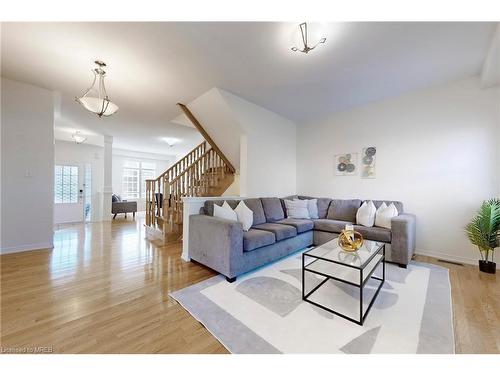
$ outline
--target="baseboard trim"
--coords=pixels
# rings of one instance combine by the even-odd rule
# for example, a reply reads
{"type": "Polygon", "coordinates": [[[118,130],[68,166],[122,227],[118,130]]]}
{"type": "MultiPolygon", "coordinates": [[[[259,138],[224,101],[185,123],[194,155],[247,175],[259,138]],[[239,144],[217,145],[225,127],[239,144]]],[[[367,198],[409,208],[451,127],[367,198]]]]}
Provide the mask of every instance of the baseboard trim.
{"type": "Polygon", "coordinates": [[[48,243],[46,243],[30,244],[18,246],[1,248],[0,253],[1,255],[14,253],[30,251],[42,250],[51,249],[54,247],[52,242],[48,243]]]}
{"type": "Polygon", "coordinates": [[[438,262],[450,264],[460,266],[464,266],[464,264],[463,263],[449,260],[442,259],[438,259],[438,262]]]}
{"type": "MultiPolygon", "coordinates": [[[[478,266],[478,258],[470,258],[458,256],[437,252],[430,251],[416,250],[414,254],[419,255],[427,256],[439,259],[446,260],[453,262],[461,263],[471,265],[478,266]]],[[[500,263],[497,263],[497,269],[500,269],[500,263]]]]}

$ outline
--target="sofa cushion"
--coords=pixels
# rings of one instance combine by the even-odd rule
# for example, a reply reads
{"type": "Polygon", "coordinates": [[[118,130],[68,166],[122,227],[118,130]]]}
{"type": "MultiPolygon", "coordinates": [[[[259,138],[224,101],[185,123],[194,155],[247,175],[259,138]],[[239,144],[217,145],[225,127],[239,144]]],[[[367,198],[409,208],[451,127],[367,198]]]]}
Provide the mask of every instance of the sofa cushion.
{"type": "Polygon", "coordinates": [[[270,245],[276,242],[275,235],[271,232],[265,231],[263,230],[251,229],[248,231],[243,233],[243,251],[248,252],[264,246],[270,245]]]}
{"type": "Polygon", "coordinates": [[[287,217],[287,213],[286,206],[284,202],[284,200],[291,200],[298,199],[298,196],[296,195],[291,195],[286,197],[280,198],[280,200],[284,214],[285,219],[287,217]]]}
{"type": "Polygon", "coordinates": [[[392,218],[398,216],[398,212],[394,204],[392,202],[388,207],[385,202],[377,209],[375,220],[375,226],[384,228],[391,229],[391,224],[392,218]]]}
{"type": "Polygon", "coordinates": [[[285,218],[283,209],[279,198],[261,198],[262,205],[267,222],[275,222],[281,220],[285,218]]]}
{"type": "Polygon", "coordinates": [[[287,214],[287,218],[304,219],[310,219],[308,207],[308,201],[304,200],[284,200],[287,214]]]}
{"type": "Polygon", "coordinates": [[[238,222],[240,222],[244,231],[248,231],[251,227],[253,224],[253,212],[248,208],[244,202],[245,201],[239,201],[238,205],[234,211],[236,213],[238,222]]]}
{"type": "Polygon", "coordinates": [[[260,199],[258,198],[248,198],[250,199],[245,199],[244,202],[249,209],[253,212],[253,224],[256,225],[261,224],[266,222],[266,219],[262,204],[260,199]]]}
{"type": "Polygon", "coordinates": [[[276,223],[280,224],[289,225],[295,227],[298,233],[306,232],[307,231],[312,230],[314,226],[314,222],[312,220],[287,218],[288,219],[281,220],[276,223]]]}
{"type": "MultiPolygon", "coordinates": [[[[208,200],[204,202],[203,211],[202,213],[209,216],[213,216],[214,208],[213,209],[214,204],[219,205],[217,206],[222,206],[225,200],[208,200]]],[[[238,200],[227,200],[228,203],[230,207],[234,210],[237,206],[239,202],[238,200]]]]}
{"type": "Polygon", "coordinates": [[[213,206],[214,212],[214,217],[234,221],[238,221],[236,212],[229,206],[227,202],[224,202],[223,206],[215,205],[213,206]]]}
{"type": "Polygon", "coordinates": [[[372,201],[377,209],[379,208],[381,204],[385,202],[388,207],[391,203],[393,203],[397,210],[399,214],[403,213],[403,203],[399,201],[392,201],[376,200],[372,200],[372,201]]]}
{"type": "Polygon", "coordinates": [[[254,225],[253,228],[255,229],[262,230],[274,233],[276,240],[277,241],[296,236],[298,231],[293,226],[274,223],[263,223],[265,224],[254,225]]]}
{"type": "Polygon", "coordinates": [[[370,227],[374,226],[375,221],[375,217],[377,209],[376,208],[372,201],[365,201],[358,210],[356,216],[356,224],[361,225],[366,227],[370,227]]]}
{"type": "Polygon", "coordinates": [[[298,196],[299,199],[312,199],[316,198],[317,200],[318,212],[318,216],[320,219],[324,219],[327,217],[327,213],[331,202],[333,200],[330,198],[319,198],[307,196],[298,196]]]}
{"type": "Polygon", "coordinates": [[[356,214],[361,205],[361,200],[357,199],[347,199],[343,200],[339,199],[334,199],[331,203],[328,210],[327,219],[355,222],[356,218],[356,214]]]}
{"type": "Polygon", "coordinates": [[[314,219],[319,219],[318,212],[317,198],[314,198],[310,199],[304,199],[299,201],[303,201],[307,203],[307,207],[309,214],[309,218],[314,219]]]}
{"type": "Polygon", "coordinates": [[[364,239],[369,240],[390,243],[391,241],[391,230],[385,228],[377,227],[366,227],[358,225],[354,225],[354,230],[357,231],[362,235],[364,239]]]}
{"type": "Polygon", "coordinates": [[[314,229],[316,230],[335,233],[340,233],[344,228],[345,230],[345,225],[349,224],[351,225],[355,224],[353,222],[337,220],[325,219],[316,219],[318,220],[314,220],[314,229]]]}

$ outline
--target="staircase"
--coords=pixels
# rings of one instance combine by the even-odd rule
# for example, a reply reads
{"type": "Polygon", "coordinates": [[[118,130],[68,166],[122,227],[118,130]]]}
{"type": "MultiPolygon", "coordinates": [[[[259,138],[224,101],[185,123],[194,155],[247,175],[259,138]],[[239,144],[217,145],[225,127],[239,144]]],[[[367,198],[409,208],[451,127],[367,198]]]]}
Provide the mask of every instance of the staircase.
{"type": "Polygon", "coordinates": [[[181,104],[177,104],[205,138],[203,142],[154,180],[146,180],[146,232],[149,237],[167,242],[177,240],[182,237],[183,203],[181,198],[188,197],[217,196],[222,195],[227,188],[233,183],[235,170],[229,161],[216,145],[187,107],[181,104]]]}

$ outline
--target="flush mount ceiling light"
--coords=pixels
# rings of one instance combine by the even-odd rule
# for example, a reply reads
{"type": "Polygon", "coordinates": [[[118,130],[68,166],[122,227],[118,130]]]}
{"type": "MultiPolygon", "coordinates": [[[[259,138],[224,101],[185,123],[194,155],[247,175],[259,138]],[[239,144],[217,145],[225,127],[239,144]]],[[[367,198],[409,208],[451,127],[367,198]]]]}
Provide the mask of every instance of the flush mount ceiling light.
{"type": "Polygon", "coordinates": [[[308,44],[308,40],[307,23],[304,22],[299,25],[302,37],[303,45],[304,45],[302,50],[296,47],[292,47],[291,50],[295,52],[302,52],[307,54],[307,53],[315,48],[319,44],[325,43],[326,39],[324,37],[319,40],[314,46],[310,47],[308,44]]]}
{"type": "Polygon", "coordinates": [[[103,69],[107,65],[103,62],[96,59],[95,63],[98,68],[93,69],[94,77],[93,81],[90,87],[85,91],[81,97],[76,97],[75,100],[81,104],[84,108],[100,117],[105,116],[110,116],[118,110],[118,106],[111,101],[108,96],[106,90],[104,80],[106,73],[103,69]]]}
{"type": "Polygon", "coordinates": [[[180,140],[175,138],[171,138],[165,137],[160,139],[170,147],[172,147],[176,144],[180,143],[180,140]]]}
{"type": "Polygon", "coordinates": [[[72,137],[76,144],[80,144],[85,142],[87,139],[87,137],[86,137],[81,134],[80,135],[80,131],[76,131],[72,136],[72,137]]]}

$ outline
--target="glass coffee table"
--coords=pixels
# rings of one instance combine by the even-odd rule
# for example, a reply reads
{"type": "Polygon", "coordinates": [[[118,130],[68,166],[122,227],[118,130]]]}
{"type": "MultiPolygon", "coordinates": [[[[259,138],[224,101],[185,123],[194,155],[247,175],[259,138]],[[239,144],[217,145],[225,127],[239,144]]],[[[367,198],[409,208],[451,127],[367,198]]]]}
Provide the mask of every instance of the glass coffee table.
{"type": "Polygon", "coordinates": [[[334,239],[322,245],[302,253],[302,299],[312,304],[362,326],[385,281],[385,243],[365,240],[362,247],[357,252],[345,252],[338,244],[338,240],[334,239]],[[308,279],[316,284],[312,288],[306,284],[308,279]],[[380,272],[381,267],[382,277],[374,275],[374,271],[380,272]],[[314,277],[306,277],[307,273],[312,273],[314,277]],[[358,314],[359,318],[353,317],[358,314]],[[338,297],[336,302],[334,296],[338,297]]]}

